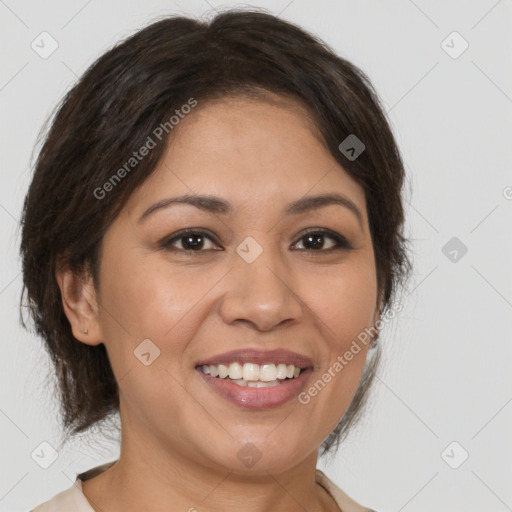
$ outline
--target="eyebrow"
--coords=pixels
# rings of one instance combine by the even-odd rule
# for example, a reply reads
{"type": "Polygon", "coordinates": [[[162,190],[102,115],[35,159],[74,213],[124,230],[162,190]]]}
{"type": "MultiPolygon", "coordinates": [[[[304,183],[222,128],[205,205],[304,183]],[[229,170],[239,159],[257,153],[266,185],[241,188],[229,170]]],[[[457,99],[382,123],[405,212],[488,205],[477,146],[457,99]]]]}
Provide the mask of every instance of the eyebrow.
{"type": "MultiPolygon", "coordinates": [[[[187,194],[177,197],[164,199],[157,202],[152,205],[144,211],[138,220],[139,223],[158,210],[180,204],[188,204],[207,212],[215,214],[229,215],[234,212],[233,206],[228,202],[218,197],[209,195],[191,195],[187,194]]],[[[300,214],[331,205],[341,205],[353,213],[357,218],[362,228],[363,222],[362,215],[355,203],[348,198],[339,194],[331,193],[319,195],[303,197],[287,205],[284,211],[284,216],[296,215],[300,214]]]]}

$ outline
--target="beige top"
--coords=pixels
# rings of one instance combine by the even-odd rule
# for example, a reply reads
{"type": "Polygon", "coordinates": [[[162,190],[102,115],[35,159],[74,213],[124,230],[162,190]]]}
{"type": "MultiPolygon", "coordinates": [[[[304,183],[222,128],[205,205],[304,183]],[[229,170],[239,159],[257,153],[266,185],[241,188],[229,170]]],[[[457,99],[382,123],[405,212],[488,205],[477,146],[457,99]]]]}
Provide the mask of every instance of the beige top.
{"type": "MultiPolygon", "coordinates": [[[[83,493],[81,482],[92,478],[114,464],[116,460],[91,469],[77,476],[74,484],[68,489],[59,493],[49,500],[41,504],[29,512],[94,512],[94,510],[83,493]]],[[[358,504],[347,495],[338,487],[321,471],[316,469],[316,482],[324,488],[332,497],[339,507],[341,512],[376,512],[358,504]]]]}

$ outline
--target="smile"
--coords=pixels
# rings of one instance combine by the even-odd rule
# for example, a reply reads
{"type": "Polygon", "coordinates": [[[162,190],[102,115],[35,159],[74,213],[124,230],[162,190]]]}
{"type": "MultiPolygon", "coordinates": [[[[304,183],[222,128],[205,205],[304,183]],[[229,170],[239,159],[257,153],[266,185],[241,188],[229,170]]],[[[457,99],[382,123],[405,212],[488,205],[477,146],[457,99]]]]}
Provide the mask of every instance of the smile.
{"type": "Polygon", "coordinates": [[[296,397],[305,385],[306,381],[313,370],[311,359],[286,350],[265,351],[248,349],[234,351],[216,356],[200,362],[196,365],[196,371],[202,379],[214,392],[237,406],[250,409],[264,409],[280,406],[296,397]]]}
{"type": "Polygon", "coordinates": [[[256,363],[246,363],[242,365],[237,362],[229,364],[209,365],[201,365],[200,369],[203,373],[212,377],[229,381],[240,386],[244,386],[257,388],[281,385],[284,381],[297,378],[300,374],[301,368],[291,365],[270,363],[260,365],[256,363]]]}

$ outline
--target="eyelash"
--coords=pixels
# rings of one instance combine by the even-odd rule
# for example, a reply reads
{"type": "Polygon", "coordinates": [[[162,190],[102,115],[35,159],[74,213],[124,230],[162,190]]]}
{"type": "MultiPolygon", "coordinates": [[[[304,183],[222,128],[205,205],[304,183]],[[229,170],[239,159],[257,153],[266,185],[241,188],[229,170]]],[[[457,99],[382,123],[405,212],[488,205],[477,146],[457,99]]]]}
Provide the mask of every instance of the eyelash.
{"type": "MultiPolygon", "coordinates": [[[[314,253],[330,253],[333,251],[345,250],[345,251],[353,249],[348,241],[341,235],[329,230],[320,228],[313,228],[303,233],[297,241],[292,245],[295,245],[309,235],[322,235],[332,240],[337,244],[329,249],[322,249],[318,250],[312,249],[303,249],[303,251],[314,253]]],[[[207,238],[218,245],[213,236],[209,233],[200,229],[186,229],[175,234],[168,238],[166,238],[160,242],[160,247],[163,249],[174,252],[181,252],[193,255],[199,255],[202,253],[209,252],[216,249],[199,250],[187,249],[177,249],[170,246],[175,242],[181,240],[189,235],[200,235],[207,238]]]]}

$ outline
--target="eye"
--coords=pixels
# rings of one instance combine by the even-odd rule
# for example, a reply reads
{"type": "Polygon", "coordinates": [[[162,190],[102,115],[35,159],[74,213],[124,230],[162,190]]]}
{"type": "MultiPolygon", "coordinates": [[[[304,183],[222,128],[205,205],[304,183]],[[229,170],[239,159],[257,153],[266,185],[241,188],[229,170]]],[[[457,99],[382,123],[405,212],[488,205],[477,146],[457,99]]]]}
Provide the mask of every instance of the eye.
{"type": "Polygon", "coordinates": [[[329,230],[323,229],[317,229],[315,228],[303,233],[299,241],[304,241],[305,250],[311,252],[326,252],[336,250],[347,250],[353,248],[343,236],[329,230]],[[334,242],[333,246],[326,248],[324,247],[326,238],[334,242]]]}
{"type": "MultiPolygon", "coordinates": [[[[214,250],[224,250],[215,248],[216,243],[213,236],[203,230],[195,229],[187,229],[178,232],[165,239],[160,242],[160,246],[164,249],[175,252],[185,252],[191,254],[196,253],[198,254],[214,250]]],[[[353,248],[345,238],[341,235],[326,229],[314,228],[302,234],[298,242],[303,242],[303,250],[309,252],[328,252],[338,250],[348,250],[353,248]],[[331,247],[325,248],[325,240],[330,238],[331,242],[331,247]]]]}
{"type": "Polygon", "coordinates": [[[192,230],[188,229],[179,232],[173,235],[169,238],[164,239],[159,245],[163,248],[172,251],[194,253],[207,252],[205,251],[216,250],[212,247],[208,247],[207,241],[214,242],[213,237],[204,231],[200,230],[192,230]],[[172,247],[175,245],[181,245],[181,247],[172,247]]]}

